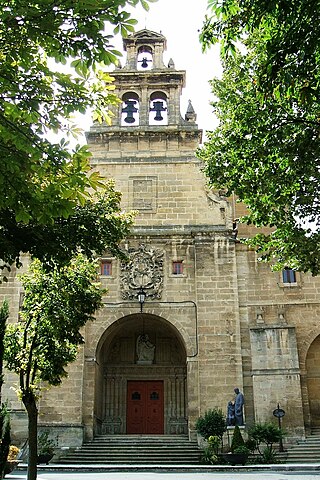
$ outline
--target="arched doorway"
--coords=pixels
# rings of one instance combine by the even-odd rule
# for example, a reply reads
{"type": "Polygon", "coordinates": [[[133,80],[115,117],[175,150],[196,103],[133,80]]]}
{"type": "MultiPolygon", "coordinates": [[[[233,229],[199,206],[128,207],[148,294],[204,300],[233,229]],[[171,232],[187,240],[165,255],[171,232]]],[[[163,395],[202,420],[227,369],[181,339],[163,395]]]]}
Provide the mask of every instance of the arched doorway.
{"type": "Polygon", "coordinates": [[[95,397],[95,433],[122,434],[178,434],[187,433],[187,420],[186,351],[182,338],[174,326],[164,319],[154,315],[140,313],[123,317],[109,327],[101,339],[97,351],[97,369],[95,397]]]}
{"type": "Polygon", "coordinates": [[[320,427],[320,336],[318,336],[312,343],[308,351],[306,361],[307,379],[307,383],[309,403],[311,422],[311,427],[320,427]]]}

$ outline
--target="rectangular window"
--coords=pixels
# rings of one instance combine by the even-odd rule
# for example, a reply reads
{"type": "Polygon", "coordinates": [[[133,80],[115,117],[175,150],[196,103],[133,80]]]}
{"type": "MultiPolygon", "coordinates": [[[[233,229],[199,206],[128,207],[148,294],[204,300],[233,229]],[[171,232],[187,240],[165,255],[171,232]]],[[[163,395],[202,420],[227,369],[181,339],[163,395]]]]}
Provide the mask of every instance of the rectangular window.
{"type": "Polygon", "coordinates": [[[172,264],[172,273],[176,275],[182,275],[183,273],[183,262],[181,261],[173,261],[172,264]]]}
{"type": "Polygon", "coordinates": [[[101,263],[101,275],[104,276],[111,276],[112,274],[112,262],[108,260],[102,260],[101,263]]]}
{"type": "Polygon", "coordinates": [[[293,269],[287,268],[286,268],[282,271],[282,275],[283,283],[286,284],[290,284],[295,283],[297,282],[296,277],[296,273],[293,269]]]}

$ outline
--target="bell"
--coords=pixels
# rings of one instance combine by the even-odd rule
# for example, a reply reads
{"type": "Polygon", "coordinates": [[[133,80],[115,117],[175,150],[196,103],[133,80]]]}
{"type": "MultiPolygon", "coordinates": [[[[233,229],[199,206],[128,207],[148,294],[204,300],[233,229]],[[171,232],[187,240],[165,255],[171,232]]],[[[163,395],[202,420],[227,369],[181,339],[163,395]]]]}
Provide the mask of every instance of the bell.
{"type": "Polygon", "coordinates": [[[155,111],[156,113],[154,120],[158,121],[162,121],[163,119],[161,112],[163,112],[167,110],[167,108],[163,106],[163,102],[161,101],[154,101],[153,104],[153,108],[150,109],[150,111],[155,111]]]}
{"type": "Polygon", "coordinates": [[[142,68],[148,68],[148,62],[146,57],[145,56],[142,60],[141,65],[142,68]]]}
{"type": "Polygon", "coordinates": [[[135,119],[133,114],[137,112],[138,112],[138,108],[134,107],[137,102],[136,100],[132,100],[128,99],[129,100],[125,100],[126,107],[122,108],[122,113],[126,113],[127,115],[125,119],[124,117],[124,121],[127,123],[135,123],[136,119],[135,119]]]}

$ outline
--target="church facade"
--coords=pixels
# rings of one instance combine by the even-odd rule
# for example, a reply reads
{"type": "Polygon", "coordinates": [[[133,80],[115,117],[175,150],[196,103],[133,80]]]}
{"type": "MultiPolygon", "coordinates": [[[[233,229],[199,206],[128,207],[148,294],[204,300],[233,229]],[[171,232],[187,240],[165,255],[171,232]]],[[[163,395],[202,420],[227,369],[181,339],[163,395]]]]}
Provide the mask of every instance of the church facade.
{"type": "MultiPolygon", "coordinates": [[[[103,308],[97,312],[95,321],[88,323],[84,331],[85,343],[62,385],[43,392],[39,402],[40,426],[51,429],[60,447],[77,446],[99,434],[188,434],[190,439],[195,437],[195,422],[206,410],[217,407],[225,411],[237,386],[244,395],[245,425],[263,421],[276,421],[272,414],[278,405],[285,411],[283,425],[291,440],[304,437],[312,427],[320,426],[320,323],[319,278],[292,271],[272,272],[269,265],[259,262],[256,253],[237,241],[233,220],[242,214],[241,205],[208,188],[195,152],[201,142],[202,134],[196,123],[196,115],[190,101],[184,117],[180,114],[180,96],[185,83],[185,71],[177,70],[172,60],[164,65],[165,36],[148,30],[142,30],[123,40],[127,63],[113,72],[117,94],[122,101],[115,111],[112,125],[94,124],[86,136],[93,155],[92,164],[105,177],[115,179],[117,189],[123,193],[123,209],[138,211],[135,224],[123,247],[130,260],[125,265],[107,253],[100,260],[100,281],[108,290],[103,308]]],[[[17,321],[21,288],[13,268],[7,284],[1,286],[0,295],[10,299],[11,321],[17,321]]],[[[7,392],[12,410],[14,435],[26,438],[26,422],[23,408],[9,388],[7,392]]],[[[7,388],[16,381],[13,374],[7,377],[7,388]]],[[[244,229],[239,235],[250,233],[244,229]]]]}

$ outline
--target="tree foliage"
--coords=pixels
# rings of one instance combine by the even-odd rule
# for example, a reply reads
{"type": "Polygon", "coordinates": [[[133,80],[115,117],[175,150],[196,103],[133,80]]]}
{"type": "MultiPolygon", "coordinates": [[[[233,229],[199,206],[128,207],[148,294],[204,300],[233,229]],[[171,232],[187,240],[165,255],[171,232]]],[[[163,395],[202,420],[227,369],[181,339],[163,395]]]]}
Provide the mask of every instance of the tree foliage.
{"type": "Polygon", "coordinates": [[[105,185],[105,191],[97,196],[95,200],[87,199],[83,205],[76,206],[67,218],[57,218],[49,225],[31,221],[26,224],[22,222],[17,222],[13,212],[9,210],[0,211],[0,224],[2,224],[2,235],[0,239],[0,251],[3,252],[2,259],[9,270],[9,266],[15,261],[19,267],[21,252],[29,252],[33,258],[39,258],[46,267],[56,264],[65,265],[72,260],[79,250],[91,259],[103,254],[107,250],[118,257],[122,255],[119,244],[128,233],[133,220],[133,213],[124,213],[120,207],[121,194],[115,190],[113,181],[109,180],[105,185]]]}
{"type": "Polygon", "coordinates": [[[5,359],[8,369],[15,372],[19,377],[19,395],[26,408],[28,416],[29,459],[28,464],[28,480],[34,480],[36,476],[37,450],[37,400],[42,382],[52,385],[59,385],[63,378],[67,376],[66,366],[77,358],[78,348],[84,340],[80,330],[88,321],[93,319],[94,312],[102,305],[101,301],[103,292],[96,283],[97,267],[95,263],[88,260],[82,255],[77,255],[72,264],[64,267],[56,266],[47,271],[38,259],[31,264],[28,273],[20,276],[24,291],[24,296],[20,322],[8,325],[5,337],[5,359]]]}
{"type": "Polygon", "coordinates": [[[266,422],[267,423],[258,423],[252,426],[248,431],[249,439],[254,441],[260,455],[260,459],[262,463],[275,463],[276,450],[274,448],[274,444],[278,444],[282,440],[286,433],[280,428],[274,424],[266,422]]]}
{"type": "Polygon", "coordinates": [[[210,409],[204,412],[204,415],[199,417],[196,422],[196,430],[203,438],[207,440],[211,436],[217,436],[221,440],[223,435],[227,428],[226,424],[225,417],[221,409],[215,409],[210,409]]]}
{"type": "Polygon", "coordinates": [[[5,357],[8,368],[20,375],[20,387],[22,395],[38,386],[40,380],[45,381],[52,385],[58,385],[66,374],[65,366],[76,358],[78,346],[83,343],[83,338],[79,330],[88,320],[92,320],[95,312],[101,305],[102,291],[96,282],[97,272],[97,265],[81,255],[77,255],[72,264],[65,267],[55,267],[49,271],[45,270],[39,260],[32,261],[28,273],[19,275],[23,288],[24,295],[20,321],[14,324],[8,324],[5,340],[5,357]]]}
{"type": "Polygon", "coordinates": [[[23,250],[37,245],[39,236],[43,236],[44,224],[49,229],[56,219],[67,219],[79,205],[84,206],[94,188],[106,191],[98,172],[91,170],[89,163],[90,155],[87,146],[76,146],[72,151],[67,140],[68,135],[77,135],[80,130],[72,125],[73,116],[92,108],[94,120],[110,122],[109,106],[118,102],[113,90],[112,79],[106,69],[109,64],[117,63],[119,54],[112,45],[113,34],[120,31],[124,36],[133,31],[136,22],[127,11],[127,7],[133,7],[140,3],[147,9],[150,0],[62,0],[58,2],[51,0],[0,0],[0,186],[2,194],[0,200],[0,234],[3,238],[0,251],[1,259],[12,259],[12,241],[18,230],[28,233],[27,246],[23,245],[23,237],[16,240],[23,250]],[[58,132],[65,137],[58,142],[49,140],[51,132],[58,132]],[[67,73],[60,66],[68,62],[69,66],[67,73]]]}
{"type": "Polygon", "coordinates": [[[213,104],[220,123],[217,129],[209,135],[209,140],[199,154],[205,162],[205,170],[212,185],[235,193],[249,208],[249,213],[245,220],[259,227],[270,226],[275,230],[269,235],[259,234],[248,243],[257,248],[262,259],[274,258],[278,263],[278,267],[289,266],[316,274],[320,272],[319,168],[320,164],[319,137],[320,33],[317,19],[320,14],[319,2],[304,0],[289,2],[280,1],[268,2],[225,0],[210,0],[213,17],[207,17],[200,35],[204,48],[220,40],[224,71],[223,78],[211,81],[216,100],[213,104]],[[315,28],[309,28],[316,22],[315,28]]]}

